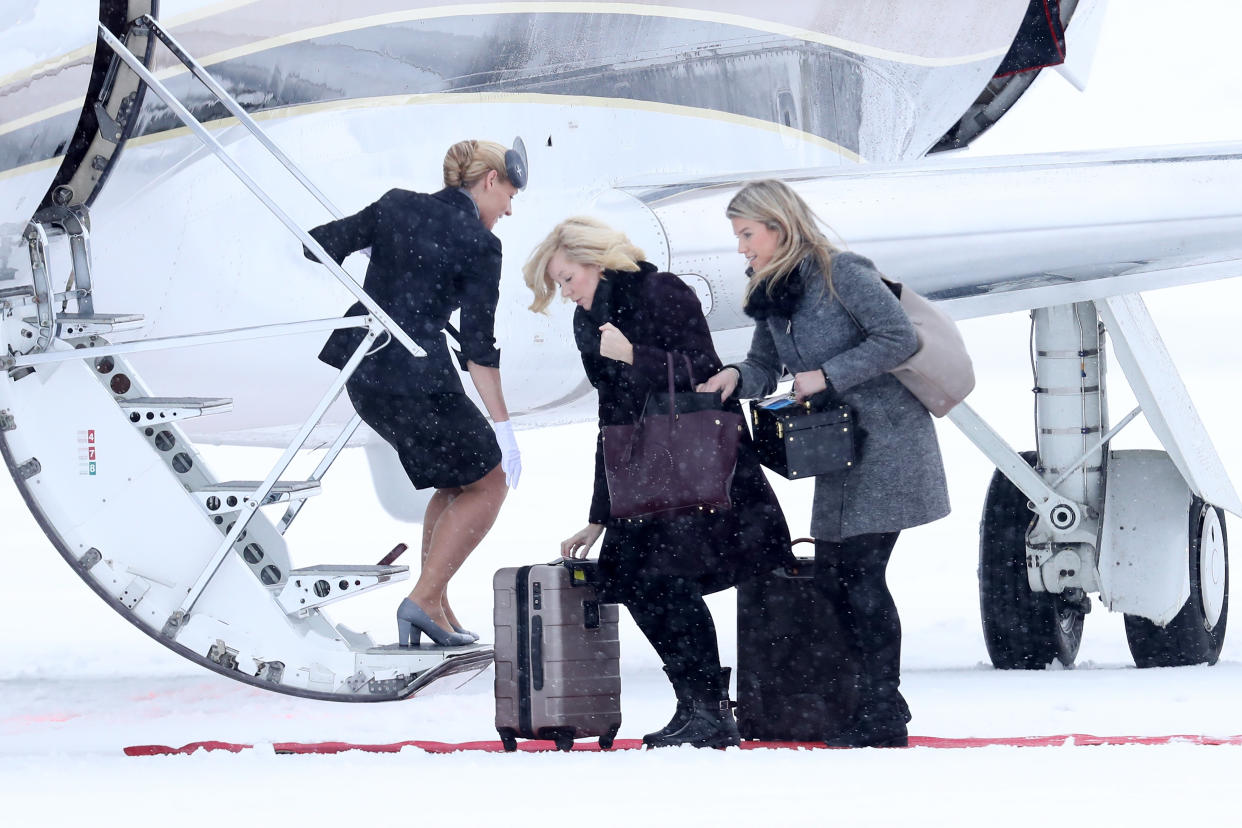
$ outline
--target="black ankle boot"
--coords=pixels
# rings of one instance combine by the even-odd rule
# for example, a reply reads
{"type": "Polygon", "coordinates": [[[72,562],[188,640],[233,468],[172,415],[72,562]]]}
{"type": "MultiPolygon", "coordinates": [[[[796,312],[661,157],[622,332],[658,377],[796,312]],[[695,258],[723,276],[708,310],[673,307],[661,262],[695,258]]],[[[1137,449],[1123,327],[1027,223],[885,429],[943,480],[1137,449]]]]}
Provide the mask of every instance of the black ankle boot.
{"type": "Polygon", "coordinates": [[[682,670],[672,670],[667,665],[663,669],[667,675],[676,695],[676,707],[673,717],[661,730],[644,735],[642,740],[644,745],[653,746],[669,735],[681,729],[689,721],[693,708],[693,702],[691,684],[682,670]]]}
{"type": "Polygon", "coordinates": [[[661,736],[652,733],[650,739],[644,737],[644,743],[649,747],[663,747],[687,744],[697,748],[707,747],[718,748],[740,745],[740,736],[727,692],[729,671],[725,668],[706,686],[691,687],[690,696],[691,703],[687,719],[679,728],[661,736]]]}

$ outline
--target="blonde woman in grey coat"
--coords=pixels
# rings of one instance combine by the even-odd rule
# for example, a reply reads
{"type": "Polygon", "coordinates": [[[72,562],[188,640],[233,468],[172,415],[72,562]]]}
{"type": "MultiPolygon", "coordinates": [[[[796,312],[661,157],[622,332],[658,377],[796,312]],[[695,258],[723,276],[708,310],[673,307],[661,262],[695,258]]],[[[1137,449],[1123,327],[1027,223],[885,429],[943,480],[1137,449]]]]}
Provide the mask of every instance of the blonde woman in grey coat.
{"type": "Polygon", "coordinates": [[[726,212],[748,264],[745,312],[757,322],[746,361],[725,367],[700,388],[753,399],[770,395],[786,371],[794,377],[794,393],[800,401],[822,392],[853,407],[863,437],[859,460],[853,470],[816,477],[811,528],[815,541],[815,581],[834,607],[860,661],[859,702],[851,721],[824,738],[831,746],[906,746],[909,710],[900,692],[900,621],[886,582],[886,568],[900,530],[935,520],[950,512],[943,465],[931,417],[925,407],[888,372],[916,352],[917,335],[892,291],[869,259],[835,249],[818,228],[813,214],[802,198],[781,181],[765,180],[750,182],[731,200],[726,212]]]}

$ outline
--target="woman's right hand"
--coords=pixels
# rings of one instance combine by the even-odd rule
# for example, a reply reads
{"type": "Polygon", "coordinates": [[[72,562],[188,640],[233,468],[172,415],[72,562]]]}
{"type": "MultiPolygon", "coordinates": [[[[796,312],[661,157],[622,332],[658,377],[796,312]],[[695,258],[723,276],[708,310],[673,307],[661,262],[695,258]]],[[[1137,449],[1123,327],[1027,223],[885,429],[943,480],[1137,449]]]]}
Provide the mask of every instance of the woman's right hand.
{"type": "Polygon", "coordinates": [[[730,366],[726,367],[703,383],[699,384],[696,389],[699,392],[720,392],[722,401],[728,399],[735,391],[739,383],[740,375],[737,369],[730,366]]]}
{"type": "Polygon", "coordinates": [[[566,558],[582,559],[586,557],[590,549],[598,539],[604,530],[604,526],[600,524],[588,524],[586,527],[561,543],[561,557],[566,558]]]}

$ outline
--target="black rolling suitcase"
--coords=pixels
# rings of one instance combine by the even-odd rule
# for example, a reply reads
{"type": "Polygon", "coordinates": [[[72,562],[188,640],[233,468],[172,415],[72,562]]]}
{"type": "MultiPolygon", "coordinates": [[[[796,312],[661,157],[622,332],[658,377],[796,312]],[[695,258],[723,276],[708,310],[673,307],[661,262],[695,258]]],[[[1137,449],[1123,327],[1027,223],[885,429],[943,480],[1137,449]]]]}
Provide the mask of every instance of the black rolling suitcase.
{"type": "Polygon", "coordinates": [[[601,748],[610,748],[621,723],[618,620],[618,605],[599,603],[595,594],[596,561],[565,560],[549,564],[500,569],[494,576],[494,627],[496,728],[506,751],[516,750],[516,738],[554,740],[560,750],[571,750],[575,738],[598,737],[601,748]]]}
{"type": "MultiPolygon", "coordinates": [[[[769,741],[821,741],[845,722],[857,701],[858,660],[843,635],[833,608],[813,583],[814,558],[799,558],[799,564],[739,585],[737,597],[738,644],[737,721],[742,739],[769,741]]],[[[801,538],[796,544],[812,541],[801,538]]]]}

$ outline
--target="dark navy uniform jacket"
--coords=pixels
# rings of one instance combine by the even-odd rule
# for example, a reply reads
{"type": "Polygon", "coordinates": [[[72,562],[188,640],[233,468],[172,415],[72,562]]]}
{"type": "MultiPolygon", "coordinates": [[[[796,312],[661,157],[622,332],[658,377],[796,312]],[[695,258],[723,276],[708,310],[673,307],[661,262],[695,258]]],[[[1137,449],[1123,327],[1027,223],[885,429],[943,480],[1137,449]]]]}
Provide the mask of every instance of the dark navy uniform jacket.
{"type": "MultiPolygon", "coordinates": [[[[416,395],[420,393],[464,393],[459,373],[452,362],[443,331],[453,311],[460,307],[460,341],[462,369],[467,359],[481,366],[499,367],[500,352],[495,348],[494,317],[499,294],[502,252],[500,240],[482,224],[472,199],[459,189],[449,188],[430,195],[395,188],[358,213],[320,226],[309,232],[339,264],[349,253],[371,247],[371,261],[362,287],[429,355],[416,359],[395,339],[363,362],[349,383],[394,395],[416,395]]],[[[342,329],[332,333],[318,358],[341,369],[364,335],[362,329],[342,329]]],[[[356,302],[344,315],[366,315],[365,306],[356,302]]]]}

